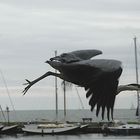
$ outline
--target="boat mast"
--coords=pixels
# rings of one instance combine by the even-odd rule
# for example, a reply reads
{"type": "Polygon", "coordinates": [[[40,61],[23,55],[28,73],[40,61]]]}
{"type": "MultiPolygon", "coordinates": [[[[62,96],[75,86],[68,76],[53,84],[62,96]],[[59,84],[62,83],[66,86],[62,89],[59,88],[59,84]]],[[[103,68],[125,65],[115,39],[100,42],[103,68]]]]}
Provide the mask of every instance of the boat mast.
{"type": "Polygon", "coordinates": [[[64,92],[64,121],[66,121],[66,83],[64,79],[63,83],[64,81],[64,88],[63,86],[64,90],[63,88],[64,92]]]}
{"type": "MultiPolygon", "coordinates": [[[[56,101],[55,99],[56,103],[56,121],[58,121],[58,94],[57,90],[58,92],[57,83],[57,77],[55,75],[55,95],[56,99],[55,97],[56,101]]],[[[55,51],[55,56],[57,56],[57,51],[55,51]]],[[[57,73],[57,70],[55,68],[55,73],[57,73]]]]}
{"type": "MultiPolygon", "coordinates": [[[[137,43],[136,42],[137,38],[135,36],[134,40],[135,52],[135,61],[136,75],[136,83],[138,84],[139,83],[139,79],[137,78],[139,78],[138,71],[138,66],[137,53],[137,43]]],[[[137,98],[138,110],[139,122],[140,120],[140,98],[139,91],[137,91],[137,98]]]]}

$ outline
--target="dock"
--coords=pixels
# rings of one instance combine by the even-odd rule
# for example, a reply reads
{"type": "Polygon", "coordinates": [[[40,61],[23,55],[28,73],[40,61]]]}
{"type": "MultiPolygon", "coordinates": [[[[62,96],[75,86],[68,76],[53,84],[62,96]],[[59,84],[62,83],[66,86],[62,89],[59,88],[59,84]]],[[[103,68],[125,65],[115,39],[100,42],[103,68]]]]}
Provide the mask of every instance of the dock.
{"type": "MultiPolygon", "coordinates": [[[[139,129],[137,126],[137,130],[135,125],[121,125],[117,127],[114,127],[112,122],[89,122],[87,123],[83,122],[76,126],[72,126],[71,128],[64,128],[58,129],[60,128],[54,129],[49,129],[41,128],[39,129],[36,127],[36,129],[29,129],[34,127],[31,126],[40,126],[42,125],[38,125],[40,124],[44,124],[41,126],[46,125],[45,124],[44,122],[32,123],[28,124],[28,122],[22,122],[18,123],[12,123],[8,125],[10,126],[2,125],[1,124],[0,135],[7,135],[26,134],[35,135],[33,134],[44,135],[64,135],[68,134],[66,135],[84,134],[95,133],[109,135],[140,135],[140,125],[136,125],[139,126],[139,129]],[[26,126],[29,126],[28,129],[26,129],[26,126]],[[36,132],[38,133],[35,133],[36,132]]],[[[72,124],[73,124],[73,122],[69,123],[72,124]]]]}

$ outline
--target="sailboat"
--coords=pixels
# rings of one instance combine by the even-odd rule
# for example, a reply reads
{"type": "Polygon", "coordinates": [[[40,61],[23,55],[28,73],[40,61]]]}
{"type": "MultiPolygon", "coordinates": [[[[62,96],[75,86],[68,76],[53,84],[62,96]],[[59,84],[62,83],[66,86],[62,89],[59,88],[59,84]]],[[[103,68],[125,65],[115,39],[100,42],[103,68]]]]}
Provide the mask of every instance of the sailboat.
{"type": "MultiPolygon", "coordinates": [[[[64,134],[62,135],[67,134],[75,134],[79,133],[79,132],[82,127],[80,125],[74,124],[60,123],[58,120],[58,105],[57,105],[56,106],[56,120],[55,122],[36,125],[37,124],[33,125],[25,125],[25,128],[22,129],[23,132],[27,134],[34,135],[57,135],[64,134]]],[[[66,110],[64,109],[65,110],[64,113],[64,117],[67,117],[65,116],[66,114],[66,110]]],[[[57,96],[57,91],[56,94],[57,96]]],[[[57,99],[56,97],[56,99],[57,102],[57,99]]],[[[55,89],[57,89],[56,87],[55,89]]],[[[58,104],[56,103],[58,102],[55,103],[58,104]]]]}

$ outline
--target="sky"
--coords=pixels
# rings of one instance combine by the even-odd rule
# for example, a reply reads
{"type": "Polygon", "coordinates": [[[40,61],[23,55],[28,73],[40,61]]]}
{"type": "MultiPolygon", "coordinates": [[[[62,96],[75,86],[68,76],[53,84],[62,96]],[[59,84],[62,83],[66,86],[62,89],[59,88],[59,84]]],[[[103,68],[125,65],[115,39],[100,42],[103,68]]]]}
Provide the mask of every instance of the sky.
{"type": "MultiPolygon", "coordinates": [[[[59,55],[64,52],[68,52],[81,49],[98,49],[103,51],[102,55],[96,57],[96,58],[115,59],[122,61],[123,73],[120,79],[120,84],[134,83],[135,81],[134,45],[133,39],[136,35],[137,38],[138,54],[140,54],[140,0],[63,0],[23,0],[25,1],[17,0],[0,0],[0,69],[1,73],[0,96],[0,105],[5,109],[7,105],[11,109],[11,105],[4,82],[6,83],[10,97],[16,110],[27,110],[34,109],[38,110],[43,109],[55,109],[55,96],[54,79],[53,77],[49,77],[41,81],[32,87],[25,96],[21,95],[24,88],[23,83],[25,83],[25,79],[32,80],[40,76],[49,70],[54,71],[45,61],[54,56],[55,49],[59,55]]],[[[67,91],[67,109],[80,109],[81,105],[75,88],[77,88],[84,105],[84,108],[89,109],[88,102],[86,98],[84,89],[73,86],[72,89],[67,91]]],[[[132,94],[127,94],[124,92],[117,96],[115,104],[115,108],[130,108],[132,104],[137,105],[136,93],[132,94]]],[[[58,81],[59,103],[59,109],[63,109],[63,93],[61,85],[61,81],[58,81]]]]}

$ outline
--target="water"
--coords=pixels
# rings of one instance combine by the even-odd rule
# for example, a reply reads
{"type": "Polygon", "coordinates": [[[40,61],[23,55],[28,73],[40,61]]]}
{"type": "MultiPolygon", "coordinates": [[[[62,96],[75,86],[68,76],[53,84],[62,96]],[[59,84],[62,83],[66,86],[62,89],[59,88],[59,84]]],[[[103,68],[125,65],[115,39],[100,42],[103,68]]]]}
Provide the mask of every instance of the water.
{"type": "MultiPolygon", "coordinates": [[[[140,139],[140,136],[115,136],[111,135],[105,136],[102,134],[89,134],[71,135],[58,135],[50,136],[52,135],[40,136],[28,136],[21,134],[19,134],[15,136],[3,136],[5,135],[0,136],[0,139],[3,140],[49,140],[47,139],[52,140],[94,140],[92,139],[102,140],[106,139],[107,140],[112,140],[117,139],[122,140],[126,139],[127,140],[131,139],[132,140],[136,140],[140,139]]],[[[18,121],[22,122],[22,121],[26,122],[31,121],[54,121],[56,117],[55,116],[55,111],[53,110],[31,110],[29,111],[25,110],[23,111],[19,111],[13,112],[15,111],[10,111],[10,120],[13,121],[18,121]]],[[[81,119],[85,117],[90,117],[94,120],[91,121],[101,121],[101,117],[97,118],[95,115],[95,112],[91,112],[88,110],[68,110],[67,113],[67,120],[71,121],[75,121],[79,122],[83,120],[81,119]]],[[[133,121],[137,121],[137,117],[135,115],[136,110],[122,109],[117,109],[115,110],[114,111],[114,119],[124,121],[122,122],[133,121]]],[[[59,120],[64,120],[63,110],[60,110],[58,116],[59,116],[59,120]]],[[[4,120],[0,111],[0,121],[4,121],[4,120]]],[[[6,112],[4,112],[6,118],[6,112]]]]}
{"type": "Polygon", "coordinates": [[[115,140],[117,139],[122,140],[126,139],[124,140],[136,140],[140,139],[140,136],[104,136],[101,134],[82,134],[78,135],[57,135],[53,136],[49,135],[43,136],[25,136],[21,135],[15,136],[1,136],[0,139],[3,140],[97,140],[95,139],[100,140],[115,140]]]}
{"type": "MultiPolygon", "coordinates": [[[[9,113],[10,121],[26,122],[41,121],[54,121],[56,119],[55,110],[23,110],[21,111],[15,111],[17,112],[11,111],[9,113]]],[[[95,112],[96,111],[91,112],[87,109],[88,110],[67,110],[67,115],[66,120],[68,121],[81,122],[82,120],[82,118],[92,118],[92,121],[97,122],[95,121],[100,121],[102,120],[100,115],[99,113],[99,117],[96,117],[95,112]]],[[[135,116],[136,112],[136,110],[135,109],[129,110],[131,109],[115,109],[114,112],[114,120],[119,120],[124,122],[133,121],[137,121],[137,117],[135,116]]],[[[60,110],[58,116],[58,120],[63,121],[64,119],[64,114],[63,110],[60,110]]],[[[1,111],[0,114],[0,121],[5,121],[3,117],[1,111]]],[[[6,118],[7,114],[8,113],[4,112],[6,118]]],[[[107,120],[106,117],[105,120],[107,120]]]]}

